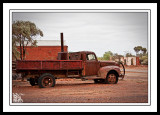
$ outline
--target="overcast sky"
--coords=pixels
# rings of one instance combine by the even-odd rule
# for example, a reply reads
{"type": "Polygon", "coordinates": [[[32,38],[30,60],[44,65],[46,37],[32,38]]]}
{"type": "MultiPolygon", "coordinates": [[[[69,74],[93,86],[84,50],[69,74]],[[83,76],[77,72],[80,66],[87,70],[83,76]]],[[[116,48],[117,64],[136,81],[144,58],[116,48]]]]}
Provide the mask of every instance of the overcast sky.
{"type": "Polygon", "coordinates": [[[147,43],[148,39],[147,37],[148,33],[147,26],[148,26],[147,17],[148,14],[144,12],[145,13],[139,12],[135,13],[131,12],[125,13],[121,13],[109,12],[111,13],[106,12],[100,13],[101,12],[95,13],[60,13],[19,13],[17,12],[12,14],[13,20],[11,21],[21,20],[34,22],[37,26],[37,27],[43,31],[44,35],[45,36],[37,39],[42,40],[60,40],[60,33],[63,32],[64,34],[64,41],[65,39],[67,46],[68,44],[68,51],[94,51],[97,55],[98,57],[103,56],[104,52],[111,51],[114,53],[117,53],[123,55],[127,52],[131,53],[135,55],[136,54],[134,50],[132,49],[136,46],[141,46],[147,48],[147,43]]]}

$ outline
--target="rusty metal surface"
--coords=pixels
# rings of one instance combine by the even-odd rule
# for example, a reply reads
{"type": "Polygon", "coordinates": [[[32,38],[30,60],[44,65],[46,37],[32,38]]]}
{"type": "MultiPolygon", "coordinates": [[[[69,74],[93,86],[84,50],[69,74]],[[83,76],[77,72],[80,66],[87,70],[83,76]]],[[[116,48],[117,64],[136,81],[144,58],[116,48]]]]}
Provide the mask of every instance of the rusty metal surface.
{"type": "Polygon", "coordinates": [[[72,60],[82,60],[81,55],[81,53],[77,52],[73,53],[69,53],[69,59],[72,60]]]}
{"type": "MultiPolygon", "coordinates": [[[[69,53],[69,57],[71,57],[68,59],[73,60],[79,60],[86,61],[86,55],[89,54],[96,54],[94,52],[88,51],[81,51],[77,52],[73,52],[69,53]]],[[[96,57],[96,59],[97,59],[97,58],[96,57]]]]}
{"type": "MultiPolygon", "coordinates": [[[[106,67],[107,70],[114,69],[116,72],[117,70],[116,70],[117,68],[119,68],[119,64],[117,64],[116,62],[113,61],[98,61],[97,58],[94,52],[91,52],[91,51],[72,52],[72,53],[69,53],[69,59],[71,59],[71,60],[82,60],[83,61],[83,67],[84,68],[82,72],[82,74],[83,76],[92,76],[92,75],[98,75],[98,72],[101,67],[109,66],[108,67],[106,67]],[[89,54],[91,54],[95,56],[95,59],[94,60],[87,60],[87,57],[89,54]],[[112,68],[115,67],[116,69],[112,68]],[[109,68],[111,68],[109,69],[109,68]],[[116,66],[116,67],[115,66],[116,66]]],[[[105,72],[105,74],[108,74],[105,72]]],[[[119,69],[118,70],[119,71],[119,69]]],[[[103,69],[102,69],[103,70],[103,69]]],[[[104,75],[103,76],[104,76],[104,75]]]]}
{"type": "Polygon", "coordinates": [[[69,59],[72,60],[82,60],[83,62],[83,68],[84,68],[82,72],[83,77],[84,76],[88,76],[97,75],[98,71],[100,67],[100,65],[94,52],[88,51],[82,51],[80,52],[75,52],[69,53],[69,59]],[[94,57],[94,59],[90,60],[88,58],[89,55],[93,55],[94,57]]]}
{"type": "Polygon", "coordinates": [[[20,61],[21,60],[17,61],[16,68],[18,70],[71,70],[69,69],[75,70],[73,69],[77,70],[81,70],[83,68],[82,65],[82,61],[80,60],[54,60],[54,61],[52,60],[48,61],[50,60],[44,61],[45,60],[41,61],[31,60],[20,61]]]}
{"type": "Polygon", "coordinates": [[[101,67],[98,72],[98,76],[101,77],[106,78],[107,75],[109,71],[113,70],[117,72],[119,76],[120,74],[120,68],[117,66],[103,66],[105,67],[101,67]]]}
{"type": "Polygon", "coordinates": [[[119,66],[116,62],[112,61],[99,61],[100,63],[101,68],[102,67],[106,66],[110,66],[114,65],[119,66]]]}
{"type": "Polygon", "coordinates": [[[100,67],[99,63],[96,61],[86,61],[85,64],[85,71],[84,69],[85,73],[86,76],[93,75],[97,75],[98,71],[100,67]]]}
{"type": "MultiPolygon", "coordinates": [[[[35,60],[31,60],[17,61],[16,69],[19,70],[27,71],[29,72],[30,70],[39,71],[41,72],[39,73],[47,72],[45,71],[51,70],[49,71],[53,74],[55,74],[55,71],[53,70],[56,70],[56,74],[59,75],[63,75],[67,76],[72,74],[73,75],[87,76],[91,76],[96,75],[102,78],[106,78],[107,73],[111,70],[112,70],[116,71],[119,75],[120,77],[120,68],[118,64],[114,62],[104,61],[98,61],[94,52],[84,51],[80,52],[69,53],[70,60],[35,60]],[[92,60],[87,59],[88,54],[91,54],[95,56],[93,60],[91,59],[92,60]],[[77,71],[74,71],[75,70],[77,71]]],[[[63,51],[62,53],[64,53],[63,51]]],[[[30,71],[32,72],[34,71],[30,71]]]]}
{"type": "Polygon", "coordinates": [[[68,60],[68,52],[58,52],[58,60],[68,60]]]}

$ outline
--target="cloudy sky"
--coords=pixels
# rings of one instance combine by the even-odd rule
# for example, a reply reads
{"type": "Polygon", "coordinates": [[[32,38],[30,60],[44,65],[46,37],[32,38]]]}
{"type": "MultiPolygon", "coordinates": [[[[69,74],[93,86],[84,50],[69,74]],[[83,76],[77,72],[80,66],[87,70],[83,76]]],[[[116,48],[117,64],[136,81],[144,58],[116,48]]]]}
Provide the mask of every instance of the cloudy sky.
{"type": "Polygon", "coordinates": [[[135,51],[132,49],[136,46],[141,46],[147,48],[147,44],[148,38],[147,39],[148,32],[147,28],[148,24],[147,20],[148,16],[147,12],[111,12],[83,12],[79,13],[63,12],[59,13],[51,12],[47,13],[45,12],[41,13],[31,12],[13,12],[12,15],[12,21],[21,20],[34,22],[37,26],[37,27],[43,31],[44,35],[45,36],[37,39],[44,40],[60,40],[60,33],[63,32],[64,34],[64,41],[65,39],[67,46],[68,44],[68,51],[94,51],[97,55],[98,57],[103,56],[104,52],[109,51],[123,55],[127,52],[131,53],[135,55],[135,51]]]}

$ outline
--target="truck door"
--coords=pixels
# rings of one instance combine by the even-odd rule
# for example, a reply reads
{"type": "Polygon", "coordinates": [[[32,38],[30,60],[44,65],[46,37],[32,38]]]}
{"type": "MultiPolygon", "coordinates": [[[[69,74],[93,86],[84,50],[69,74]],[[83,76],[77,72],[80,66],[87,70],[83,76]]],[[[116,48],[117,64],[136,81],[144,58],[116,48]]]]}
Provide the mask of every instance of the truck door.
{"type": "Polygon", "coordinates": [[[94,53],[88,53],[90,54],[86,54],[86,58],[85,69],[85,75],[88,76],[93,75],[97,75],[99,67],[100,66],[96,57],[94,53]]]}

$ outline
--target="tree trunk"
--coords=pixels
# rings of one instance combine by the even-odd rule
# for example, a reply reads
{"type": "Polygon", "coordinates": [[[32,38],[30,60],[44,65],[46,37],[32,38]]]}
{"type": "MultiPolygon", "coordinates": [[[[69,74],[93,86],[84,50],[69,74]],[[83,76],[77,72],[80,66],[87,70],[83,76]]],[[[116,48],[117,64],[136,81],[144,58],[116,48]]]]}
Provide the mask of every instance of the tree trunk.
{"type": "Polygon", "coordinates": [[[21,38],[20,40],[20,58],[22,61],[22,49],[21,42],[21,38]]]}
{"type": "Polygon", "coordinates": [[[23,41],[23,60],[25,60],[25,54],[24,43],[24,39],[23,41]]]}

